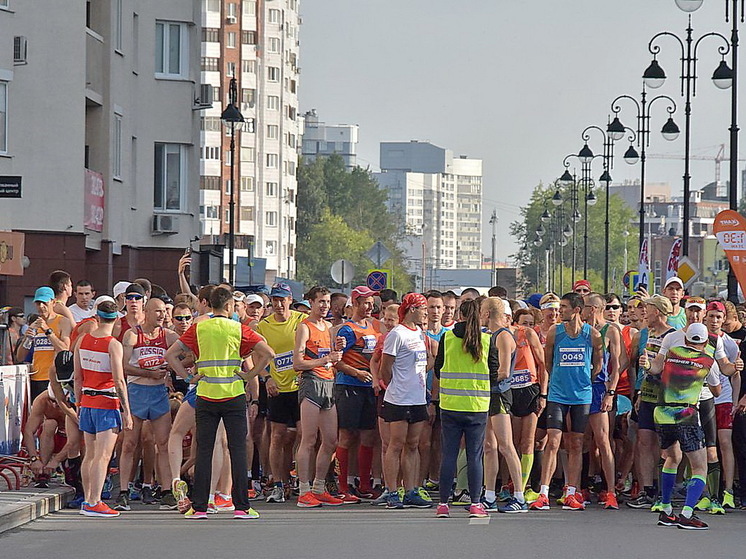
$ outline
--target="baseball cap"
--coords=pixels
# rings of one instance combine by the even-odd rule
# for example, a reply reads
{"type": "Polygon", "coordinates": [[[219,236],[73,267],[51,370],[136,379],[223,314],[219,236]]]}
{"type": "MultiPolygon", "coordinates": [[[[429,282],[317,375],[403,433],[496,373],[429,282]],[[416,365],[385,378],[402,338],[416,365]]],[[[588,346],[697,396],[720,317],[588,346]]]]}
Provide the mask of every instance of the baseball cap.
{"type": "Polygon", "coordinates": [[[357,286],[352,290],[351,295],[351,300],[355,300],[360,297],[371,297],[379,294],[379,292],[373,290],[366,286],[357,286]]]}
{"type": "Polygon", "coordinates": [[[274,284],[273,284],[269,295],[271,299],[272,298],[277,297],[283,298],[288,297],[292,297],[292,293],[291,289],[289,285],[283,282],[279,282],[274,284]]]}
{"type": "Polygon", "coordinates": [[[244,299],[244,302],[247,306],[256,303],[261,304],[259,305],[264,306],[264,301],[262,297],[256,294],[252,294],[247,295],[244,299]]]}
{"type": "Polygon", "coordinates": [[[508,300],[506,299],[502,299],[504,306],[504,314],[511,316],[512,316],[512,308],[508,300]]]}
{"type": "Polygon", "coordinates": [[[38,288],[35,292],[34,299],[35,302],[39,302],[46,303],[51,301],[55,299],[55,294],[51,287],[43,286],[38,288]]]}
{"type": "Polygon", "coordinates": [[[145,297],[146,294],[144,288],[140,285],[136,283],[132,283],[125,289],[125,295],[132,294],[137,294],[145,297]]]}
{"type": "Polygon", "coordinates": [[[58,382],[63,383],[71,383],[74,376],[74,366],[73,353],[64,349],[55,356],[55,369],[58,382]]]}
{"type": "Polygon", "coordinates": [[[304,306],[307,307],[310,311],[311,306],[309,301],[304,299],[295,303],[293,306],[296,311],[300,306],[304,306]]]}
{"type": "Polygon", "coordinates": [[[721,312],[725,314],[726,313],[726,309],[724,304],[720,301],[711,301],[707,306],[706,310],[709,311],[717,311],[721,312]]]}
{"type": "Polygon", "coordinates": [[[130,286],[130,282],[126,281],[120,281],[115,284],[113,288],[113,297],[115,298],[122,294],[124,294],[129,286],[130,286]]]}
{"type": "Polygon", "coordinates": [[[686,301],[685,308],[697,307],[703,310],[705,310],[707,306],[706,302],[703,298],[697,297],[689,297],[686,301]]]}
{"type": "Polygon", "coordinates": [[[697,343],[703,343],[707,341],[709,336],[708,331],[705,325],[701,323],[693,323],[687,328],[686,333],[686,340],[690,342],[697,343]]]}
{"type": "Polygon", "coordinates": [[[645,304],[649,304],[654,306],[663,314],[667,316],[673,314],[673,307],[671,302],[668,298],[663,296],[659,294],[657,294],[643,300],[645,304]]]}
{"type": "Polygon", "coordinates": [[[236,290],[237,291],[233,291],[232,296],[234,301],[241,302],[245,302],[246,296],[243,292],[236,290]]]}
{"type": "Polygon", "coordinates": [[[673,276],[665,281],[664,289],[670,285],[674,283],[678,284],[682,289],[684,289],[684,285],[682,280],[677,276],[673,276]]]}
{"type": "Polygon", "coordinates": [[[108,301],[109,302],[116,304],[116,301],[110,296],[106,295],[102,295],[95,299],[93,307],[94,309],[98,309],[98,307],[100,304],[108,301]]]}
{"type": "Polygon", "coordinates": [[[592,290],[591,286],[588,280],[584,279],[576,281],[573,285],[572,290],[576,292],[578,288],[583,287],[587,288],[589,291],[593,291],[592,290]]]}

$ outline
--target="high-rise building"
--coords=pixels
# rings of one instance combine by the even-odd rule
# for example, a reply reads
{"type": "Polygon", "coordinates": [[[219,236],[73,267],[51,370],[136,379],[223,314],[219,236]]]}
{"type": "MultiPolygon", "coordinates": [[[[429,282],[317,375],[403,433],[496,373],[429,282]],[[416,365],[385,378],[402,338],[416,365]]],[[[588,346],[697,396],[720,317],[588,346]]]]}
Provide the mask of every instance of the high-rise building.
{"type": "Polygon", "coordinates": [[[312,162],[318,157],[327,157],[335,153],[342,157],[348,170],[353,169],[357,164],[357,146],[359,129],[358,125],[339,124],[335,125],[328,124],[319,120],[316,110],[312,109],[303,116],[302,149],[301,154],[306,162],[312,162]]]}
{"type": "Polygon", "coordinates": [[[413,272],[425,278],[429,270],[446,269],[477,269],[481,267],[482,193],[482,161],[464,156],[454,157],[452,151],[429,143],[414,141],[408,142],[385,142],[380,145],[380,173],[375,174],[380,186],[389,192],[388,209],[399,215],[404,223],[406,237],[404,245],[413,272]]]}
{"type": "Polygon", "coordinates": [[[24,261],[23,276],[0,276],[0,300],[17,304],[33,294],[34,288],[47,282],[50,271],[65,268],[75,279],[90,279],[100,294],[108,293],[116,281],[144,276],[172,291],[176,289],[176,263],[198,231],[199,123],[200,109],[199,28],[200,0],[65,0],[0,0],[0,229],[22,233],[26,245],[22,251],[18,234],[13,257],[24,261]]]}
{"type": "MultiPolygon", "coordinates": [[[[296,176],[299,144],[298,85],[300,69],[298,65],[300,19],[297,0],[205,0],[202,15],[202,83],[212,86],[212,107],[204,112],[202,123],[200,173],[200,214],[203,244],[227,246],[229,226],[229,203],[232,186],[230,175],[230,128],[219,119],[229,99],[229,86],[232,76],[237,80],[238,107],[246,121],[236,132],[235,163],[235,257],[262,262],[266,270],[265,277],[251,279],[251,283],[272,283],[276,277],[293,278],[295,271],[295,228],[297,183],[296,176]]],[[[243,277],[238,267],[235,281],[237,285],[249,285],[249,277],[243,277]]],[[[225,249],[226,266],[229,252],[225,249]]]]}

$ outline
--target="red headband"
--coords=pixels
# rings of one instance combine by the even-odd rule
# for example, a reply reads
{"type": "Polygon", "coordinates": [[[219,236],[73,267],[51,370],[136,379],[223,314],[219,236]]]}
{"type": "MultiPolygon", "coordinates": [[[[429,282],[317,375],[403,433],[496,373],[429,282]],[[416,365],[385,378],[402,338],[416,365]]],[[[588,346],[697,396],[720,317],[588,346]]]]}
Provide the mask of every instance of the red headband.
{"type": "Polygon", "coordinates": [[[423,306],[427,306],[427,300],[422,294],[418,293],[408,293],[403,297],[402,302],[398,310],[399,320],[402,321],[406,315],[409,310],[413,307],[423,306]]]}

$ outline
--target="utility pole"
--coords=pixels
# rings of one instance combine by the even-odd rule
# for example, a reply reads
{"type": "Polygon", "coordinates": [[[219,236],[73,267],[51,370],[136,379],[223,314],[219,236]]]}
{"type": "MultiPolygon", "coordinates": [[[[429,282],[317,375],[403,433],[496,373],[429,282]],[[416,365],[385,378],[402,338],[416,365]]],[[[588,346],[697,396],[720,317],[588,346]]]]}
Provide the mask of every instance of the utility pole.
{"type": "Polygon", "coordinates": [[[496,227],[498,219],[496,210],[493,210],[491,217],[489,222],[492,227],[492,235],[491,256],[491,260],[492,272],[491,274],[492,286],[498,286],[497,279],[496,254],[496,227]]]}

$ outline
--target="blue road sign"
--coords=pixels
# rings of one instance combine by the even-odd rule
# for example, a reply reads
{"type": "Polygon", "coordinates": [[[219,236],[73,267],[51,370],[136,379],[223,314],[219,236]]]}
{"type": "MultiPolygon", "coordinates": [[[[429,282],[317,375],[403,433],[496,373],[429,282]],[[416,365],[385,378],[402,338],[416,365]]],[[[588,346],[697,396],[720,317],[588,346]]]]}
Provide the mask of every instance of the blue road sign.
{"type": "Polygon", "coordinates": [[[382,271],[374,270],[368,274],[366,281],[367,286],[374,291],[379,291],[387,288],[387,274],[382,271]]]}

